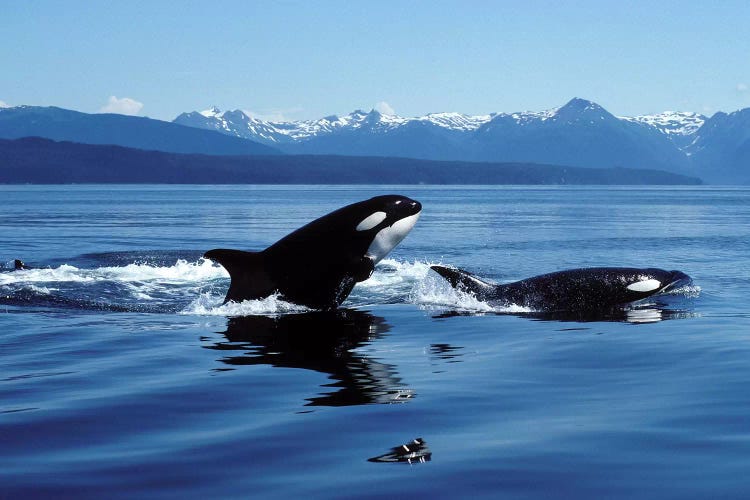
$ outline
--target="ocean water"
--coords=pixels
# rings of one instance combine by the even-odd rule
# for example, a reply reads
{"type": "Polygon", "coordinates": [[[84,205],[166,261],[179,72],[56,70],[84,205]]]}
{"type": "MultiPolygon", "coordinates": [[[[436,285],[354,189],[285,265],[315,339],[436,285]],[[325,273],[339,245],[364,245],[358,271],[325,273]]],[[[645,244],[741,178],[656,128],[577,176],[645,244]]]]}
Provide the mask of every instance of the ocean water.
{"type": "Polygon", "coordinates": [[[711,187],[632,187],[231,186],[0,186],[0,262],[20,258],[35,269],[0,273],[0,498],[325,497],[655,498],[746,498],[750,489],[750,311],[750,189],[711,187]],[[316,217],[351,202],[386,193],[409,195],[423,203],[423,213],[414,230],[336,312],[313,312],[275,298],[222,306],[229,275],[200,256],[211,247],[261,249],[316,217]],[[428,268],[431,263],[453,264],[500,283],[574,267],[626,266],[680,269],[693,277],[695,284],[604,318],[543,317],[521,307],[498,308],[452,291],[428,268]]]}

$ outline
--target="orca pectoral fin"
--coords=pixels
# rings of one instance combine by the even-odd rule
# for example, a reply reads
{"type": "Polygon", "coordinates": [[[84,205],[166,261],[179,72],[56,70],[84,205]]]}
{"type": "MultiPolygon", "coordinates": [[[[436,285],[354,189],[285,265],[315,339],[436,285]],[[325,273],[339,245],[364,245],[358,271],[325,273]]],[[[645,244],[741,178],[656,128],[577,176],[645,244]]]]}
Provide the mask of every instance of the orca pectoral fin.
{"type": "Polygon", "coordinates": [[[229,272],[231,280],[230,286],[224,302],[232,301],[239,302],[267,297],[275,292],[277,288],[267,271],[262,252],[250,252],[228,249],[214,249],[205,253],[204,257],[220,264],[229,272]]]}
{"type": "Polygon", "coordinates": [[[483,281],[470,273],[459,269],[436,265],[432,265],[431,269],[447,280],[453,288],[459,289],[481,295],[485,294],[495,289],[496,285],[483,281]]]}
{"type": "Polygon", "coordinates": [[[352,276],[355,280],[357,282],[365,281],[371,276],[374,270],[374,262],[371,258],[367,257],[363,257],[355,263],[353,267],[354,271],[352,276]]]}

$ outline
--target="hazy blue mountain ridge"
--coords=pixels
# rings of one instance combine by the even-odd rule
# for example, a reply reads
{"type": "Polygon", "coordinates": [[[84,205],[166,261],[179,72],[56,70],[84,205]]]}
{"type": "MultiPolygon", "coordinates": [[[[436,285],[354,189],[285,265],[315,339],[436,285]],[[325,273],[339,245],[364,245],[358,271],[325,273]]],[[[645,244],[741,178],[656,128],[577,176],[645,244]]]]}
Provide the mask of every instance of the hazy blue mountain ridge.
{"type": "Polygon", "coordinates": [[[290,122],[274,122],[259,120],[239,110],[222,112],[215,108],[202,112],[183,113],[175,119],[176,123],[213,130],[271,145],[289,154],[326,154],[394,156],[436,160],[508,162],[526,162],[589,167],[623,167],[656,169],[698,176],[711,183],[750,183],[748,168],[750,125],[750,108],[732,113],[718,113],[710,118],[691,112],[670,112],[633,117],[616,117],[597,104],[584,99],[574,98],[562,107],[540,112],[501,113],[473,116],[456,113],[440,113],[410,118],[358,110],[345,116],[330,116],[317,120],[290,122]]]}
{"type": "Polygon", "coordinates": [[[0,108],[0,138],[11,139],[34,136],[58,140],[92,144],[112,144],[135,148],[180,153],[197,153],[222,155],[251,154],[279,154],[275,148],[248,140],[159,120],[115,114],[90,114],[54,107],[19,106],[10,108],[0,108]]]}
{"type": "Polygon", "coordinates": [[[694,160],[695,166],[694,172],[717,183],[731,183],[750,184],[750,107],[732,113],[716,112],[697,132],[693,142],[686,150],[694,160]]]}
{"type": "Polygon", "coordinates": [[[222,112],[217,109],[180,114],[173,123],[146,118],[111,114],[89,114],[52,107],[23,106],[0,109],[0,138],[12,139],[32,136],[90,144],[110,144],[141,149],[189,154],[240,155],[298,154],[393,157],[462,162],[531,163],[594,168],[620,167],[663,170],[700,178],[711,184],[750,184],[750,108],[727,114],[720,112],[709,118],[695,113],[671,112],[635,117],[616,117],[594,102],[576,98],[561,107],[539,112],[501,113],[473,116],[456,113],[437,113],[411,118],[357,110],[345,116],[332,115],[316,120],[293,122],[275,122],[259,120],[240,110],[222,112]]]}
{"type": "Polygon", "coordinates": [[[519,119],[518,115],[498,115],[474,132],[473,149],[477,155],[475,159],[486,161],[527,161],[591,167],[633,167],[662,169],[685,173],[688,169],[685,157],[664,134],[653,128],[636,124],[617,118],[596,104],[582,99],[574,99],[561,108],[529,119],[519,119]]]}
{"type": "Polygon", "coordinates": [[[284,184],[379,184],[385,181],[396,184],[622,184],[638,185],[659,184],[701,184],[698,179],[660,171],[620,169],[596,169],[523,163],[488,163],[422,160],[407,158],[311,155],[269,155],[217,156],[160,152],[106,145],[95,145],[55,141],[34,137],[14,140],[0,140],[0,183],[117,183],[284,184]]]}

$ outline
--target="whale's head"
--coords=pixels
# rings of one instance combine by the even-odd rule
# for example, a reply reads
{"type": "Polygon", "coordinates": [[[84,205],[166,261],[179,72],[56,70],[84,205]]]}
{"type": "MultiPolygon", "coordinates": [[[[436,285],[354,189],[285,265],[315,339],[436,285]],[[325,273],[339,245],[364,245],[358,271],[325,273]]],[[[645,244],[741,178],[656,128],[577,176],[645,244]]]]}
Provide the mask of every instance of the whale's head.
{"type": "Polygon", "coordinates": [[[317,267],[322,272],[339,276],[344,274],[354,277],[355,281],[361,281],[368,278],[375,265],[393,250],[414,227],[420,215],[422,208],[421,204],[417,201],[402,195],[381,195],[342,207],[309,223],[283,238],[267,250],[269,254],[284,255],[287,262],[291,253],[305,256],[305,266],[317,267]]]}
{"type": "Polygon", "coordinates": [[[415,225],[421,213],[422,206],[419,202],[403,196],[395,195],[386,195],[372,198],[359,203],[355,210],[357,214],[353,221],[359,220],[354,229],[357,234],[353,237],[369,242],[365,255],[376,263],[381,260],[402,241],[415,225]]]}

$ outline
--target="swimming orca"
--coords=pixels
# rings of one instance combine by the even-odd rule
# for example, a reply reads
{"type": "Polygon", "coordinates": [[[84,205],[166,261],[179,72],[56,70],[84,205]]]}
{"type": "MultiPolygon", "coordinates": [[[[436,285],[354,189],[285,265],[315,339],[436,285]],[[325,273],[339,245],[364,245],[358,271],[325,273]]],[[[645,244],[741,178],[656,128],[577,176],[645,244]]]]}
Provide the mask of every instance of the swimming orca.
{"type": "Polygon", "coordinates": [[[688,275],[680,271],[669,271],[653,268],[622,268],[608,267],[573,269],[546,274],[511,283],[498,285],[486,282],[465,271],[436,265],[430,268],[446,279],[454,288],[474,294],[481,301],[527,307],[539,312],[570,311],[597,311],[633,302],[689,284],[693,281],[688,275]]]}
{"type": "Polygon", "coordinates": [[[385,257],[413,228],[421,212],[421,204],[407,197],[396,195],[383,195],[349,205],[321,217],[294,231],[263,251],[255,252],[227,249],[214,249],[205,253],[204,257],[222,265],[230,273],[231,283],[224,302],[264,298],[278,292],[284,300],[317,309],[333,309],[344,301],[356,283],[368,279],[373,272],[375,264],[385,257]]]}
{"type": "Polygon", "coordinates": [[[31,267],[27,265],[22,261],[18,259],[13,260],[14,269],[17,270],[27,270],[32,269],[31,267]]]}
{"type": "Polygon", "coordinates": [[[15,259],[10,261],[0,264],[0,270],[9,270],[13,271],[33,269],[22,261],[18,259],[15,259]]]}

